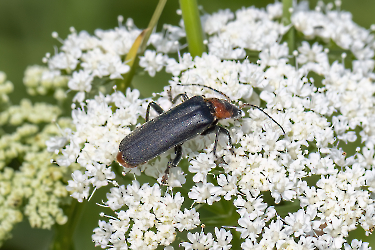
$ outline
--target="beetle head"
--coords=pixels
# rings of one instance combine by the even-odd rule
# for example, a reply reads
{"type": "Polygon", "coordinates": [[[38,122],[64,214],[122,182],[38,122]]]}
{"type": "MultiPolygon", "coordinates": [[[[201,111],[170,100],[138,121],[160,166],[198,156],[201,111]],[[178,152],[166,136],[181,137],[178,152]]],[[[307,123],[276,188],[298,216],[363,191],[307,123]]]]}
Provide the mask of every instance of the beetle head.
{"type": "Polygon", "coordinates": [[[222,119],[231,118],[236,118],[241,117],[242,112],[239,108],[225,100],[220,99],[216,98],[207,98],[206,101],[210,103],[214,108],[214,115],[218,120],[222,119]]]}

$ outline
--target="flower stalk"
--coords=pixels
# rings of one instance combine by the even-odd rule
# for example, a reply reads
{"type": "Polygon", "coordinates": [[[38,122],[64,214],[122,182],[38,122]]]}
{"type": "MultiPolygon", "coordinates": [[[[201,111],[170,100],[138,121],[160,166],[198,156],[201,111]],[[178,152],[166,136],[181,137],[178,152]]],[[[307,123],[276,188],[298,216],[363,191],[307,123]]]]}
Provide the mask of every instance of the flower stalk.
{"type": "Polygon", "coordinates": [[[139,54],[143,54],[146,48],[148,40],[151,34],[156,26],[159,19],[167,1],[168,0],[159,0],[158,4],[155,10],[147,28],[140,34],[139,39],[135,41],[125,60],[130,67],[130,71],[123,76],[123,80],[118,83],[117,86],[118,90],[124,92],[130,85],[139,64],[139,54]]]}
{"type": "Polygon", "coordinates": [[[86,206],[87,201],[83,204],[79,204],[79,201],[73,200],[71,204],[66,207],[65,211],[68,218],[67,222],[63,225],[59,225],[55,227],[55,237],[50,247],[50,250],[74,250],[74,243],[73,238],[74,234],[83,212],[86,206]]]}
{"type": "Polygon", "coordinates": [[[203,42],[204,38],[198,7],[196,0],[180,0],[180,6],[184,23],[188,45],[189,51],[192,57],[201,56],[206,50],[205,46],[203,42]]]}

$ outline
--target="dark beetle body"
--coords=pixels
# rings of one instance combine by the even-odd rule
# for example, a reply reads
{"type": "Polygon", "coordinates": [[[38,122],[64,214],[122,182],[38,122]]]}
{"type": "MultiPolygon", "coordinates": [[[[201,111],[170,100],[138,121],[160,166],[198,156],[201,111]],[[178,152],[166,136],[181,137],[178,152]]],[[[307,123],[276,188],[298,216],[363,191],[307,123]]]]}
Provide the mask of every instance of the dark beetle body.
{"type": "Polygon", "coordinates": [[[117,160],[123,167],[135,167],[152,159],[171,148],[176,147],[176,160],[177,156],[177,147],[181,151],[181,144],[201,134],[207,134],[213,132],[217,134],[225,132],[229,137],[229,132],[223,128],[217,125],[217,121],[221,119],[240,116],[241,112],[237,107],[224,100],[213,98],[205,98],[201,96],[194,96],[171,109],[163,113],[161,108],[158,105],[160,115],[144,124],[125,137],[121,142],[119,146],[119,152],[117,156],[117,160]]]}
{"type": "Polygon", "coordinates": [[[132,132],[121,141],[119,149],[122,153],[123,160],[128,164],[132,166],[136,166],[146,162],[171,148],[176,146],[204,132],[214,121],[214,117],[211,113],[213,108],[200,96],[196,96],[171,109],[146,123],[132,132]]]}

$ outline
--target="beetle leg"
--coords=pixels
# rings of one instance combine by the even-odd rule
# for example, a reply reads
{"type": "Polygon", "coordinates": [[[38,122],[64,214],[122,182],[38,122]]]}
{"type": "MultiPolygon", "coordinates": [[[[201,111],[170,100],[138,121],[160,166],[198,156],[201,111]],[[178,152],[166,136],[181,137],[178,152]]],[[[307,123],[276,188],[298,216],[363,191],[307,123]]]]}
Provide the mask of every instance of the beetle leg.
{"type": "Polygon", "coordinates": [[[177,166],[180,161],[182,157],[182,147],[181,145],[177,145],[175,148],[175,158],[172,160],[168,162],[167,169],[165,170],[165,174],[163,178],[162,179],[162,183],[166,183],[167,177],[169,173],[170,168],[173,167],[177,167],[177,166]]]}
{"type": "Polygon", "coordinates": [[[216,135],[214,144],[213,153],[216,157],[216,151],[218,140],[219,133],[220,134],[224,134],[228,137],[228,141],[230,146],[230,151],[233,155],[234,153],[233,146],[230,134],[228,130],[220,126],[215,124],[215,125],[210,127],[200,135],[204,135],[215,132],[216,135]]]}
{"type": "Polygon", "coordinates": [[[147,108],[146,115],[146,122],[149,121],[150,106],[151,107],[158,113],[161,114],[165,111],[161,108],[161,106],[157,104],[158,103],[152,101],[152,102],[149,103],[147,108]]]}
{"type": "Polygon", "coordinates": [[[189,99],[186,93],[181,93],[176,96],[173,99],[172,96],[172,88],[170,85],[170,90],[168,92],[168,96],[170,101],[171,101],[174,105],[181,96],[183,100],[184,101],[185,101],[189,99]]]}
{"type": "Polygon", "coordinates": [[[181,93],[179,94],[172,99],[172,102],[174,105],[181,96],[184,102],[185,101],[189,99],[186,93],[181,93]]]}
{"type": "Polygon", "coordinates": [[[220,126],[217,125],[215,126],[216,130],[216,135],[214,147],[213,152],[215,156],[216,154],[216,149],[218,141],[218,138],[219,134],[223,134],[227,135],[228,139],[228,142],[230,146],[230,151],[233,155],[234,153],[233,146],[230,134],[228,130],[220,126]]]}

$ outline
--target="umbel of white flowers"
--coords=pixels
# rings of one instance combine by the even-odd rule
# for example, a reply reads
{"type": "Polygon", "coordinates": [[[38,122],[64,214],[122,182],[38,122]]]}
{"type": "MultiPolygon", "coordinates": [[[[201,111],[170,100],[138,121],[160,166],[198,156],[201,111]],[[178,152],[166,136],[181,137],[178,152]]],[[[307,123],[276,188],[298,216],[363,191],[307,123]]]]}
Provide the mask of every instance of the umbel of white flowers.
{"type": "MultiPolygon", "coordinates": [[[[220,139],[217,154],[224,156],[225,163],[220,163],[218,169],[212,152],[214,136],[200,136],[183,144],[183,156],[189,160],[187,169],[172,168],[167,185],[172,188],[182,186],[188,190],[186,197],[172,190],[167,192],[158,184],[151,185],[134,181],[130,184],[117,186],[114,180],[116,176],[111,167],[117,154],[119,142],[137,126],[151,99],[139,99],[139,91],[127,89],[126,92],[99,93],[89,100],[86,96],[93,93],[93,79],[118,79],[130,69],[121,59],[128,51],[141,30],[135,27],[131,19],[114,30],[97,30],[93,36],[85,32],[72,32],[64,42],[59,53],[47,59],[50,72],[54,72],[57,78],[62,71],[70,72],[67,87],[76,93],[72,114],[73,131],[65,136],[67,144],[53,138],[47,144],[50,151],[56,151],[55,161],[61,166],[69,166],[76,162],[82,167],[74,172],[67,188],[79,202],[87,199],[92,189],[114,184],[104,204],[115,211],[115,217],[100,221],[91,238],[103,248],[155,249],[158,245],[169,246],[184,231],[190,231],[205,222],[196,208],[185,209],[191,204],[205,203],[207,207],[230,199],[232,208],[239,216],[235,227],[215,227],[215,232],[187,232],[187,241],[179,244],[186,249],[230,249],[233,230],[240,232],[241,249],[287,248],[322,249],[368,249],[368,244],[354,239],[350,246],[346,241],[349,231],[362,227],[368,234],[375,225],[375,206],[373,195],[375,186],[374,151],[375,133],[374,86],[374,38],[370,31],[360,27],[352,21],[350,13],[332,9],[331,5],[321,6],[313,10],[306,9],[303,4],[293,10],[290,27],[281,24],[282,6],[278,1],[264,9],[244,8],[232,13],[229,9],[201,17],[207,38],[208,53],[194,59],[187,53],[175,60],[167,54],[176,51],[180,39],[185,37],[183,26],[165,25],[163,32],[151,34],[149,48],[140,59],[140,66],[152,76],[164,68],[174,76],[170,82],[173,95],[185,92],[192,95],[218,96],[200,87],[180,87],[176,83],[199,83],[219,90],[230,96],[234,103],[247,102],[262,106],[267,113],[280,123],[286,132],[284,137],[276,125],[258,110],[244,110],[243,118],[220,122],[231,131],[235,154],[230,154],[225,140],[220,139]],[[290,28],[295,28],[308,39],[320,38],[317,43],[302,42],[292,57],[287,44],[278,42],[290,28]],[[331,40],[355,58],[350,69],[345,67],[341,60],[329,61],[327,44],[331,40]],[[269,192],[275,204],[284,201],[299,201],[299,209],[282,217],[263,197],[264,192],[269,192]],[[341,143],[359,142],[356,152],[345,152],[337,146],[341,143]],[[260,51],[256,63],[246,58],[248,51],[260,51]],[[309,77],[312,73],[320,75],[323,80],[318,82],[309,77]],[[312,184],[305,180],[313,175],[318,180],[312,184]],[[186,174],[192,175],[193,184],[186,183],[186,174]],[[296,66],[290,65],[290,60],[296,61],[296,66]]],[[[139,176],[142,172],[160,181],[173,151],[169,151],[154,160],[128,171],[139,176]]],[[[165,110],[171,107],[166,88],[152,98],[165,110]]]]}

